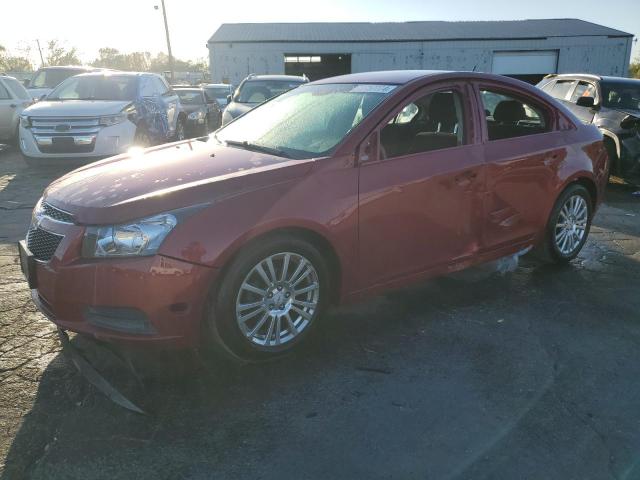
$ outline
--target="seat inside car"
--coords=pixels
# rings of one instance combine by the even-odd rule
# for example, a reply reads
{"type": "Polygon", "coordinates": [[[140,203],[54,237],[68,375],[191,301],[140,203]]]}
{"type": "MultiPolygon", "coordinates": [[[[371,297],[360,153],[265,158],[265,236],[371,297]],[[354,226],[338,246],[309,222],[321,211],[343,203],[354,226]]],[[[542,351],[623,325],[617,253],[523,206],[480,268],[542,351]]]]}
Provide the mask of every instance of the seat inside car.
{"type": "Polygon", "coordinates": [[[428,114],[428,128],[424,131],[417,133],[414,138],[409,148],[409,153],[415,153],[434,150],[454,147],[458,145],[459,134],[458,136],[459,124],[458,115],[453,92],[440,92],[434,94],[429,105],[428,114]]]}
{"type": "Polygon", "coordinates": [[[518,136],[522,135],[518,122],[527,119],[525,109],[522,103],[516,100],[502,100],[496,106],[493,115],[493,122],[488,122],[489,135],[490,139],[501,139],[518,136]]]}

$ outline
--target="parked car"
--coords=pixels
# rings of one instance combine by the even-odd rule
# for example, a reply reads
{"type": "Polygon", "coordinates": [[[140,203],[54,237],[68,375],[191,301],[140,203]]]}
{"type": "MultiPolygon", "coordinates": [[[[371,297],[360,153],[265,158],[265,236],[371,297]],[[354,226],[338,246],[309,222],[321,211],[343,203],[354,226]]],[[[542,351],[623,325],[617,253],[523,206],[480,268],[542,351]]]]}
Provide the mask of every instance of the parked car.
{"type": "Polygon", "coordinates": [[[22,84],[14,78],[6,75],[0,74],[0,143],[11,144],[17,144],[18,138],[19,116],[24,109],[33,103],[29,94],[22,84]]]}
{"type": "Polygon", "coordinates": [[[46,67],[42,67],[35,72],[31,79],[24,82],[31,96],[34,100],[38,100],[44,98],[56,87],[61,83],[68,78],[79,74],[106,70],[101,68],[85,66],[50,66],[46,67]]]}
{"type": "Polygon", "coordinates": [[[273,98],[205,139],[172,144],[131,155],[121,155],[74,171],[49,185],[35,209],[27,237],[20,245],[20,259],[36,304],[57,326],[106,340],[188,346],[203,344],[234,358],[258,360],[277,356],[299,345],[317,327],[328,304],[352,301],[438,275],[502,257],[520,254],[533,245],[542,257],[564,264],[577,256],[586,241],[593,216],[603,197],[608,159],[597,127],[582,124],[569,110],[535,87],[497,75],[465,72],[394,71],[355,74],[315,81],[273,98]]]}
{"type": "Polygon", "coordinates": [[[242,81],[232,97],[228,97],[228,104],[223,112],[222,119],[222,125],[225,125],[235,118],[243,114],[269,99],[308,82],[307,78],[303,77],[284,75],[256,75],[252,74],[242,81]]]}
{"type": "Polygon", "coordinates": [[[226,107],[229,102],[229,98],[233,93],[233,89],[232,85],[226,84],[203,84],[202,87],[205,91],[208,97],[216,100],[216,101],[222,108],[226,107]]]}
{"type": "Polygon", "coordinates": [[[640,80],[634,79],[583,74],[548,75],[537,86],[566,105],[582,122],[597,126],[604,136],[604,143],[610,158],[611,173],[633,183],[640,183],[640,80]]]}
{"type": "Polygon", "coordinates": [[[186,115],[175,92],[171,89],[162,76],[156,74],[128,72],[107,72],[82,74],[69,78],[53,90],[45,99],[24,110],[20,118],[20,147],[28,163],[38,164],[39,159],[47,158],[90,157],[106,157],[126,151],[133,145],[146,146],[173,140],[185,139],[186,115]]]}
{"type": "Polygon", "coordinates": [[[216,100],[207,97],[203,88],[195,87],[173,87],[187,116],[186,125],[186,136],[194,136],[205,135],[214,130],[218,129],[221,124],[221,118],[222,112],[216,100]]]}

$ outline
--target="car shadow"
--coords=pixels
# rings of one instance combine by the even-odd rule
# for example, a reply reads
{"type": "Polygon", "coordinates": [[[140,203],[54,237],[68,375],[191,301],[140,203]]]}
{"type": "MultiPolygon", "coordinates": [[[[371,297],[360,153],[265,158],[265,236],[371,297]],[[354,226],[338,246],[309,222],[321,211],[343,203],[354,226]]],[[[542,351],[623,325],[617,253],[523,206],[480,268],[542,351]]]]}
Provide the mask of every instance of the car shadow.
{"type": "Polygon", "coordinates": [[[640,375],[640,327],[636,319],[640,301],[631,279],[640,278],[640,262],[615,251],[615,245],[591,240],[580,257],[567,267],[545,266],[525,258],[515,272],[499,275],[487,268],[444,277],[327,313],[314,337],[301,352],[271,363],[240,366],[204,358],[194,351],[130,351],[136,375],[111,352],[78,335],[71,341],[119,390],[150,413],[146,415],[133,414],[108,401],[78,374],[64,354],[57,354],[42,373],[32,407],[24,419],[7,455],[3,479],[39,478],[300,478],[344,478],[425,475],[430,478],[484,478],[498,467],[509,479],[536,473],[547,478],[598,478],[632,468],[640,437],[624,426],[640,421],[637,411],[626,404],[640,394],[640,388],[625,380],[640,375]],[[565,437],[582,446],[574,462],[562,463],[565,437]],[[603,248],[615,259],[614,263],[601,261],[603,248]],[[551,423],[556,434],[539,443],[551,423]],[[532,448],[538,449],[535,457],[525,455],[532,448]],[[616,449],[611,461],[607,448],[616,449]]]}

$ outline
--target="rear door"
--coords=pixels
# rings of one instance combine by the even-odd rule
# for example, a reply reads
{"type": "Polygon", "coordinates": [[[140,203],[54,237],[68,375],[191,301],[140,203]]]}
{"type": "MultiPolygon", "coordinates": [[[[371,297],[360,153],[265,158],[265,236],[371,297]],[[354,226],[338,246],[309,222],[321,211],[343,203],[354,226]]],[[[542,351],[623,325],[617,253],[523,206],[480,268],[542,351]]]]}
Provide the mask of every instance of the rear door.
{"type": "Polygon", "coordinates": [[[483,243],[486,250],[505,249],[515,249],[532,243],[545,226],[550,205],[553,201],[556,173],[567,154],[563,132],[555,130],[556,119],[554,111],[550,106],[523,93],[500,84],[489,82],[475,85],[477,97],[485,113],[483,125],[483,150],[487,165],[487,192],[484,202],[485,206],[483,243]]]}
{"type": "Polygon", "coordinates": [[[484,185],[482,146],[478,143],[473,119],[476,113],[469,97],[467,83],[454,83],[438,89],[424,89],[414,94],[395,108],[371,135],[365,148],[370,148],[372,153],[360,158],[359,175],[359,243],[361,284],[363,288],[386,283],[414,274],[418,274],[438,265],[454,264],[473,255],[479,248],[481,217],[481,198],[484,185]]]}
{"type": "Polygon", "coordinates": [[[17,105],[17,100],[13,99],[11,94],[2,81],[0,79],[0,139],[7,139],[12,136],[14,132],[12,131],[13,121],[15,114],[15,109],[17,105]]]}

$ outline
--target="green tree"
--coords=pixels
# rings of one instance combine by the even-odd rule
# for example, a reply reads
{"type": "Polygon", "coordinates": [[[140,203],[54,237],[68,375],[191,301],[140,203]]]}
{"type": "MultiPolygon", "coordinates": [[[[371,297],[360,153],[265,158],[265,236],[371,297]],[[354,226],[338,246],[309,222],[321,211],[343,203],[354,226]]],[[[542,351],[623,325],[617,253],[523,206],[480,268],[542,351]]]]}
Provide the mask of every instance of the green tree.
{"type": "Polygon", "coordinates": [[[629,70],[629,76],[632,78],[636,78],[640,79],[640,55],[638,55],[633,62],[630,63],[629,70]]]}
{"type": "Polygon", "coordinates": [[[29,60],[26,56],[15,55],[11,55],[8,51],[4,46],[0,45],[0,71],[22,72],[23,71],[32,71],[33,67],[29,60]]]}
{"type": "Polygon", "coordinates": [[[142,52],[122,53],[116,49],[105,47],[100,49],[98,58],[92,62],[92,65],[98,67],[115,69],[129,71],[147,71],[149,68],[151,57],[150,52],[142,52]]]}
{"type": "Polygon", "coordinates": [[[81,62],[77,55],[77,49],[75,48],[67,49],[59,44],[57,40],[52,40],[48,42],[46,58],[46,62],[48,66],[67,65],[80,65],[81,62]]]}

